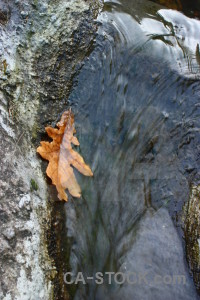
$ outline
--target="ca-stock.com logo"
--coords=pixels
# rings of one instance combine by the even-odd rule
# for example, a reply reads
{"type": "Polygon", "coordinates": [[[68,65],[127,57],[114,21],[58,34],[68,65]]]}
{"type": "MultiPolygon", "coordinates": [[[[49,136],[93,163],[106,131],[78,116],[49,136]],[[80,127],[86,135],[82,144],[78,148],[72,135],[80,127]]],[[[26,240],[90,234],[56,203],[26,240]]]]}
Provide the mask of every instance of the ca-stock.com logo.
{"type": "Polygon", "coordinates": [[[125,283],[132,285],[142,285],[146,284],[147,285],[151,284],[158,285],[185,285],[186,283],[186,277],[183,275],[162,275],[156,274],[152,276],[150,276],[149,272],[140,273],[130,272],[122,273],[124,272],[104,272],[106,273],[98,272],[96,273],[92,276],[85,276],[82,272],[78,272],[76,276],[74,276],[74,274],[70,272],[66,272],[64,275],[64,280],[65,284],[69,285],[74,284],[76,285],[81,284],[85,285],[92,281],[96,283],[94,284],[101,285],[105,283],[106,283],[110,285],[114,283],[115,284],[121,285],[125,283]]]}

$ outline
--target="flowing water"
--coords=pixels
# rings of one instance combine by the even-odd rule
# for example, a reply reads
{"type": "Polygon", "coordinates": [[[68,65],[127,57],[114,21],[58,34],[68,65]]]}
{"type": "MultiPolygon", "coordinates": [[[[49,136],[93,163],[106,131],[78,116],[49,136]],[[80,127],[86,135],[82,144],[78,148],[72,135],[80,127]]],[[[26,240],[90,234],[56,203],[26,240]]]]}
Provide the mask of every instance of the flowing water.
{"type": "Polygon", "coordinates": [[[94,172],[94,178],[89,178],[76,174],[82,189],[82,199],[72,199],[65,205],[67,237],[63,237],[68,243],[68,260],[66,264],[65,272],[71,271],[75,279],[78,272],[83,272],[84,278],[95,276],[96,272],[120,272],[124,274],[135,273],[134,284],[119,284],[114,280],[109,284],[108,275],[102,284],[96,284],[94,280],[88,279],[85,285],[81,282],[67,286],[71,299],[83,300],[130,299],[134,300],[173,299],[199,299],[185,257],[181,226],[181,215],[183,207],[189,197],[191,185],[199,183],[200,178],[199,167],[200,87],[199,83],[200,67],[199,37],[200,21],[186,16],[178,11],[167,9],[153,2],[141,0],[105,1],[104,9],[98,18],[99,28],[93,51],[85,61],[69,99],[69,104],[75,114],[77,134],[81,145],[79,150],[94,172]],[[185,277],[185,284],[170,280],[177,275],[185,277]],[[161,282],[154,281],[158,274],[161,282]]]}

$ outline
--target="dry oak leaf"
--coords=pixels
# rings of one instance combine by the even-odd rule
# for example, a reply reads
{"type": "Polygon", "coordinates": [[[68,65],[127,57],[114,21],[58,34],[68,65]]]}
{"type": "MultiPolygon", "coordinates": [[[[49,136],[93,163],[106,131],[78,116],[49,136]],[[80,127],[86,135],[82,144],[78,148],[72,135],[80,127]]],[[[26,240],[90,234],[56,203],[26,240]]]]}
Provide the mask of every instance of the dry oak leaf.
{"type": "Polygon", "coordinates": [[[57,124],[58,129],[50,127],[46,127],[45,129],[49,137],[50,137],[54,140],[50,143],[48,142],[42,141],[40,146],[37,148],[37,152],[45,159],[49,161],[49,163],[46,172],[48,176],[52,179],[52,183],[56,186],[58,193],[58,199],[67,201],[68,197],[65,191],[67,189],[72,196],[80,198],[81,194],[81,190],[79,185],[75,177],[72,166],[76,168],[79,172],[86,176],[94,176],[89,166],[85,164],[83,159],[77,152],[73,150],[71,144],[79,146],[78,139],[74,135],[76,132],[74,125],[74,116],[70,109],[69,111],[64,112],[60,120],[57,124]]]}

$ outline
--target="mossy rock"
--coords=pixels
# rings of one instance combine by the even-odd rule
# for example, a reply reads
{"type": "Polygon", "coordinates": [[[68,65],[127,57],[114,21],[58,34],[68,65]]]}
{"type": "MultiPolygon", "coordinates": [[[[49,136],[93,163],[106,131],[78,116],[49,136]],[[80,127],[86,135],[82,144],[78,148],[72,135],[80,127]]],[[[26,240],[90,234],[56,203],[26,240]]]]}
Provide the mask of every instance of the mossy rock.
{"type": "Polygon", "coordinates": [[[191,272],[192,270],[194,282],[199,292],[200,290],[200,186],[197,187],[192,187],[190,198],[188,203],[186,207],[185,208],[185,225],[184,229],[185,233],[186,251],[187,259],[191,272]]]}

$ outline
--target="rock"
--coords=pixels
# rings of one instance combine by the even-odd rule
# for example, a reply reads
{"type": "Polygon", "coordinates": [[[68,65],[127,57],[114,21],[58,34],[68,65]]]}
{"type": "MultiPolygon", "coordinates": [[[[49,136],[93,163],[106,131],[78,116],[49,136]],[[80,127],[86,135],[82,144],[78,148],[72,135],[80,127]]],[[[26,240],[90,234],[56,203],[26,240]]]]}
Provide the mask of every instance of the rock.
{"type": "Polygon", "coordinates": [[[132,272],[136,274],[137,284],[133,285],[127,284],[122,288],[120,289],[119,293],[126,295],[126,299],[128,299],[127,295],[133,294],[135,298],[132,299],[142,299],[145,289],[146,299],[197,299],[194,284],[190,281],[190,277],[184,263],[184,255],[181,241],[178,236],[176,229],[166,209],[162,208],[156,212],[149,210],[141,221],[135,237],[134,245],[122,259],[122,266],[121,271],[123,271],[123,265],[127,266],[126,272],[132,272]],[[160,278],[159,282],[156,278],[160,278]],[[149,252],[152,255],[148,255],[149,252]]]}
{"type": "Polygon", "coordinates": [[[4,253],[5,254],[9,249],[10,251],[10,247],[7,241],[3,239],[1,239],[0,242],[0,252],[2,257],[4,253]]]}
{"type": "Polygon", "coordinates": [[[23,18],[27,18],[29,14],[28,13],[28,12],[23,11],[22,10],[21,15],[23,18]]]}
{"type": "Polygon", "coordinates": [[[9,240],[13,238],[15,235],[15,230],[14,232],[13,228],[8,228],[3,231],[3,235],[9,240]]]}
{"type": "Polygon", "coordinates": [[[54,1],[40,0],[36,1],[26,0],[11,1],[9,7],[3,0],[0,5],[0,30],[0,54],[0,83],[1,87],[0,98],[0,166],[1,170],[0,179],[0,244],[1,260],[0,278],[1,286],[0,299],[6,300],[53,299],[54,290],[58,290],[55,298],[61,299],[61,288],[54,286],[59,283],[54,265],[58,251],[50,252],[50,236],[56,241],[54,234],[51,230],[52,199],[46,179],[45,173],[41,166],[41,160],[36,154],[36,148],[44,131],[44,126],[50,122],[55,122],[58,117],[67,106],[67,99],[72,85],[72,81],[91,45],[96,30],[96,26],[93,20],[99,9],[98,1],[66,1],[58,0],[54,1]]]}
{"type": "Polygon", "coordinates": [[[193,274],[193,278],[197,288],[200,292],[200,186],[193,186],[191,190],[191,193],[189,201],[185,208],[185,213],[184,228],[185,234],[186,250],[187,260],[190,268],[193,274]]]}

